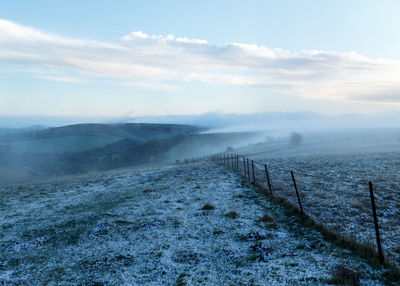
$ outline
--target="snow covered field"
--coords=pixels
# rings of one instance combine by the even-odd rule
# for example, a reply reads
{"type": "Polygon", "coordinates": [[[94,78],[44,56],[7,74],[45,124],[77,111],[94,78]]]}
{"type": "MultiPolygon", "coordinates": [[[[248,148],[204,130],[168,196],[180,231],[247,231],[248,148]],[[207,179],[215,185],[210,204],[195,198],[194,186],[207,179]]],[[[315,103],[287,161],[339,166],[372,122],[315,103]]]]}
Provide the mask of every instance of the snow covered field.
{"type": "Polygon", "coordinates": [[[308,285],[355,279],[366,285],[381,285],[383,280],[383,270],[373,268],[347,251],[327,243],[317,231],[300,226],[295,217],[288,216],[283,208],[271,203],[239,177],[223,167],[208,163],[140,171],[127,169],[67,178],[42,183],[4,187],[0,188],[0,285],[236,285],[308,285]]]}

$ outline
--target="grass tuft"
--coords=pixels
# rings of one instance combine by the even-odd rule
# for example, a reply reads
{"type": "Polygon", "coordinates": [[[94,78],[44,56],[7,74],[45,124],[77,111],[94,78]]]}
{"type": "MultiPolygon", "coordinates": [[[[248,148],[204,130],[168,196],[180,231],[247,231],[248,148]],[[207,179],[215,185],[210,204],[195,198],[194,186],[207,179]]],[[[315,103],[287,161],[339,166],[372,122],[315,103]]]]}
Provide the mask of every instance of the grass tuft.
{"type": "Polygon", "coordinates": [[[207,203],[203,205],[202,210],[211,210],[215,209],[215,207],[209,203],[207,203]]]}
{"type": "Polygon", "coordinates": [[[267,223],[275,222],[273,218],[271,217],[266,213],[264,213],[262,217],[257,221],[267,223]]]}
{"type": "Polygon", "coordinates": [[[224,231],[217,229],[216,228],[213,232],[213,235],[217,235],[225,233],[224,232],[224,231]]]}
{"type": "Polygon", "coordinates": [[[183,286],[187,285],[187,277],[190,277],[190,274],[183,272],[185,273],[181,273],[176,281],[176,286],[183,286]]]}
{"type": "Polygon", "coordinates": [[[238,213],[234,211],[231,211],[227,213],[226,212],[225,216],[232,219],[236,219],[239,215],[238,213]]]}

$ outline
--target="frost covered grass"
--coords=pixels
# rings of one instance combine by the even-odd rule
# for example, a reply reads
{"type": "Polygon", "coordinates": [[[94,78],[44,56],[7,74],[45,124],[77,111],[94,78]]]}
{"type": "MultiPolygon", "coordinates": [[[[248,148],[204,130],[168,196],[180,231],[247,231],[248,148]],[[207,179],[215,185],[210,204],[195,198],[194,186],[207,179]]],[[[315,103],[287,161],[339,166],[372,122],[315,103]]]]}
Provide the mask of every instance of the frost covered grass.
{"type": "MultiPolygon", "coordinates": [[[[400,191],[398,165],[400,161],[400,152],[388,152],[370,153],[357,153],[314,155],[303,154],[296,157],[284,157],[278,158],[255,156],[253,158],[268,165],[272,186],[276,195],[286,198],[297,205],[297,200],[289,170],[293,170],[295,175],[305,213],[309,215],[315,220],[322,223],[331,229],[356,241],[367,244],[376,249],[375,240],[375,231],[368,185],[368,181],[372,181],[374,185],[374,191],[381,237],[385,255],[400,266],[400,243],[399,239],[400,227],[400,191]]],[[[266,178],[264,168],[260,166],[256,172],[258,180],[266,186],[266,178]]]]}
{"type": "Polygon", "coordinates": [[[383,270],[372,267],[349,251],[328,243],[319,232],[301,225],[295,215],[288,215],[284,208],[269,201],[239,177],[222,167],[211,164],[200,164],[141,171],[122,170],[76,177],[46,183],[10,186],[0,189],[0,284],[15,285],[187,285],[282,285],[303,285],[336,283],[338,276],[347,274],[358,283],[366,285],[382,285],[384,280],[383,270]]]}

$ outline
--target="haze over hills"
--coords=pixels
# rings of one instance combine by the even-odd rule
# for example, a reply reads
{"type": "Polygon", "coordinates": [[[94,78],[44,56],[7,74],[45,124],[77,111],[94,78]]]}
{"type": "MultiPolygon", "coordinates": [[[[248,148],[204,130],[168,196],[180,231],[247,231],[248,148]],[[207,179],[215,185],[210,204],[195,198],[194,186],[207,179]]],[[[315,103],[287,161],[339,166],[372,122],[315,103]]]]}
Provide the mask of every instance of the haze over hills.
{"type": "Polygon", "coordinates": [[[38,177],[71,174],[129,166],[170,163],[174,163],[193,156],[202,156],[213,153],[225,151],[228,146],[239,147],[258,140],[264,136],[256,132],[238,133],[226,133],[200,134],[208,129],[191,125],[173,124],[120,123],[118,124],[80,124],[49,128],[26,128],[18,131],[4,132],[0,137],[0,165],[3,183],[38,177]]]}
{"type": "Polygon", "coordinates": [[[0,116],[0,134],[9,133],[17,133],[21,131],[37,130],[44,129],[48,127],[57,127],[87,123],[111,124],[132,123],[171,124],[190,125],[198,126],[212,131],[216,130],[231,131],[252,131],[267,130],[302,131],[308,130],[313,131],[320,131],[359,128],[379,128],[398,127],[398,122],[400,122],[400,113],[371,114],[367,115],[363,114],[355,114],[327,115],[314,112],[273,112],[251,113],[244,114],[234,113],[209,112],[200,114],[174,115],[143,116],[137,117],[94,118],[70,117],[42,116],[18,116],[10,117],[0,116]]]}
{"type": "Polygon", "coordinates": [[[195,126],[174,124],[151,124],[137,123],[135,124],[78,124],[59,127],[40,129],[22,129],[21,132],[15,132],[3,135],[0,140],[0,146],[10,146],[12,150],[18,153],[26,153],[75,152],[99,148],[109,144],[115,143],[123,139],[128,139],[138,144],[142,144],[148,141],[165,139],[184,134],[190,134],[202,131],[203,129],[195,126]]]}
{"type": "MultiPolygon", "coordinates": [[[[359,149],[378,150],[375,146],[383,146],[392,150],[397,150],[399,133],[397,129],[398,115],[374,116],[349,115],[335,116],[326,116],[314,113],[277,113],[243,114],[222,114],[216,113],[199,115],[152,117],[142,118],[148,122],[158,121],[162,123],[93,123],[77,124],[55,127],[47,127],[40,125],[41,121],[30,121],[37,124],[30,127],[2,129],[0,133],[0,167],[2,171],[3,182],[18,179],[79,173],[97,170],[106,170],[119,167],[169,163],[174,163],[189,158],[208,155],[226,151],[228,147],[237,148],[249,146],[244,153],[273,152],[280,149],[280,154],[292,154],[296,157],[301,148],[307,148],[308,152],[329,152],[333,150],[342,151],[359,149]],[[300,147],[288,148],[288,139],[292,131],[306,134],[300,147]],[[252,147],[256,142],[265,144],[252,147]]],[[[126,118],[119,121],[136,121],[140,118],[126,118]]]]}

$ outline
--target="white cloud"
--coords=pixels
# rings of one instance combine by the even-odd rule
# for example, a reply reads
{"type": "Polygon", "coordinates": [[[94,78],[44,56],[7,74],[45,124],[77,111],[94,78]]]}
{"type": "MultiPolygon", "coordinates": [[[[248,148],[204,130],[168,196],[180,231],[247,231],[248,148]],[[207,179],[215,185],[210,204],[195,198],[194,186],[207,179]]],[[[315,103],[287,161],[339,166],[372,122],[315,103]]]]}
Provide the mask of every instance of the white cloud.
{"type": "Polygon", "coordinates": [[[143,31],[135,31],[137,32],[133,32],[121,38],[124,40],[131,40],[135,38],[144,39],[146,39],[150,37],[147,34],[142,32],[143,31]]]}
{"type": "Polygon", "coordinates": [[[84,83],[87,82],[83,79],[76,77],[61,76],[47,75],[35,75],[36,78],[48,80],[53,81],[63,82],[68,83],[84,83]]]}
{"type": "Polygon", "coordinates": [[[171,91],[178,91],[182,90],[179,86],[170,84],[166,84],[150,82],[141,81],[139,82],[131,81],[128,81],[120,83],[125,86],[130,86],[142,89],[150,90],[171,91]]]}
{"type": "Polygon", "coordinates": [[[176,41],[179,42],[184,43],[201,44],[207,44],[209,43],[205,40],[197,39],[190,39],[186,37],[180,37],[176,38],[176,41]]]}
{"type": "Polygon", "coordinates": [[[169,35],[149,35],[141,31],[133,32],[118,39],[109,42],[69,38],[51,34],[5,20],[0,20],[0,63],[10,63],[19,65],[27,71],[46,68],[57,73],[37,76],[49,80],[61,80],[72,82],[79,82],[81,73],[89,77],[112,78],[124,85],[128,84],[145,88],[166,89],[174,89],[181,83],[201,82],[206,85],[243,85],[315,98],[326,98],[338,100],[395,103],[400,103],[400,61],[389,59],[374,59],[363,56],[352,51],[346,52],[311,50],[305,50],[296,53],[280,49],[274,49],[253,44],[229,43],[219,46],[211,45],[205,40],[169,35]]]}
{"type": "Polygon", "coordinates": [[[262,58],[272,59],[276,59],[278,53],[279,55],[280,51],[274,51],[266,47],[253,44],[252,44],[251,44],[231,43],[230,45],[238,47],[250,55],[262,58]]]}
{"type": "Polygon", "coordinates": [[[150,36],[147,34],[141,31],[135,31],[122,37],[122,40],[127,41],[132,41],[144,39],[149,39],[154,40],[160,42],[164,42],[168,41],[173,42],[191,44],[205,44],[209,43],[205,40],[197,39],[192,39],[185,37],[179,37],[175,38],[175,36],[171,34],[167,35],[168,36],[158,35],[154,35],[150,36]]]}

